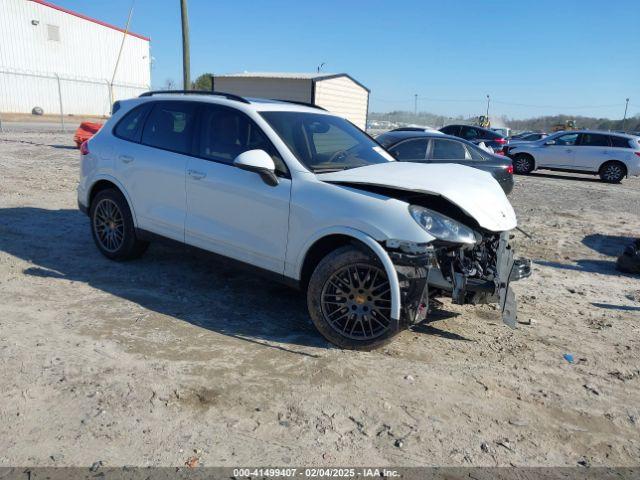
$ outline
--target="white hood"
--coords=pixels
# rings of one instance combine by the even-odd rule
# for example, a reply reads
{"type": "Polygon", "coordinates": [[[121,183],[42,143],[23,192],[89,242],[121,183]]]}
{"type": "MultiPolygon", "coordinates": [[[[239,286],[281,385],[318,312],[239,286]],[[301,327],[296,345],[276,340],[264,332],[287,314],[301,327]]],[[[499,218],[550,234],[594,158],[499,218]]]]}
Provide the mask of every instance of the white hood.
{"type": "Polygon", "coordinates": [[[488,230],[498,232],[514,229],[517,224],[515,212],[499,184],[489,173],[473,168],[457,164],[425,164],[396,161],[317,175],[318,179],[329,182],[373,185],[442,196],[452,202],[477,221],[480,226],[488,230]]]}

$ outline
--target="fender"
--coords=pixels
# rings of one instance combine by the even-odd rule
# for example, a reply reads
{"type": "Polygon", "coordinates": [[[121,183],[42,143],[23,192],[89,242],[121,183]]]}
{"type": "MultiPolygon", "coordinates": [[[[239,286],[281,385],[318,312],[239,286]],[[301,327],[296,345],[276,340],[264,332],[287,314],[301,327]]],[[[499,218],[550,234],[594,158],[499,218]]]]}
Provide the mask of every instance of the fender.
{"type": "Polygon", "coordinates": [[[384,248],[371,236],[359,230],[344,226],[335,226],[317,232],[311,239],[307,241],[298,257],[296,265],[291,268],[295,269],[296,279],[301,278],[301,272],[304,261],[308,251],[315,242],[326,236],[337,234],[348,236],[360,241],[369,247],[376,255],[382,264],[389,280],[391,296],[391,319],[395,321],[400,321],[401,304],[400,287],[397,273],[394,265],[390,257],[384,248]]]}
{"type": "Polygon", "coordinates": [[[104,173],[99,173],[93,178],[90,186],[87,191],[87,197],[89,197],[96,183],[102,180],[115,184],[124,196],[126,200],[132,216],[134,227],[138,228],[137,218],[134,207],[129,195],[123,185],[114,177],[108,174],[104,173]]]}

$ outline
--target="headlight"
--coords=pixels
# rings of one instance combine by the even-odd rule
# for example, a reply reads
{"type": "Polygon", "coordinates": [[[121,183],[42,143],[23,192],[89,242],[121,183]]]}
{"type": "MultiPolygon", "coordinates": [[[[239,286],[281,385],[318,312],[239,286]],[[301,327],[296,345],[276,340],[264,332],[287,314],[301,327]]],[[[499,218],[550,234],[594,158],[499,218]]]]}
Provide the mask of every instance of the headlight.
{"type": "Polygon", "coordinates": [[[453,243],[474,244],[476,240],[473,230],[458,222],[448,217],[436,212],[420,206],[410,204],[409,209],[411,215],[418,224],[426,231],[437,239],[453,243]]]}

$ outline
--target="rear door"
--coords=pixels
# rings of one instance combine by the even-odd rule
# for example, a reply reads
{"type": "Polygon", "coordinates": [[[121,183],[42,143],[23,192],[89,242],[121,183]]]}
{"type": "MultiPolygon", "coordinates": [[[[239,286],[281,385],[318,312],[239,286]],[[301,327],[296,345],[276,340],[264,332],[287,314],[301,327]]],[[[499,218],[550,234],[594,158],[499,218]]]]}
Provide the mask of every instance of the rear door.
{"type": "Polygon", "coordinates": [[[283,273],[287,240],[291,181],[286,166],[276,150],[262,131],[248,116],[234,108],[212,104],[203,104],[196,134],[194,154],[187,162],[186,191],[187,213],[185,227],[186,243],[278,273],[283,273]],[[254,149],[261,149],[270,154],[276,165],[279,184],[275,186],[267,185],[258,174],[234,167],[233,162],[238,154],[254,149]]]}
{"type": "MultiPolygon", "coordinates": [[[[184,225],[186,204],[185,183],[185,171],[191,148],[197,107],[194,102],[174,101],[153,101],[151,105],[151,111],[147,113],[146,120],[138,138],[138,143],[126,142],[126,148],[120,148],[115,160],[119,178],[123,183],[131,199],[138,223],[138,227],[178,241],[184,242],[184,225]]],[[[123,124],[123,136],[127,126],[123,124]]],[[[120,123],[115,132],[117,137],[120,123]]]]}
{"type": "Polygon", "coordinates": [[[538,167],[564,168],[569,169],[574,168],[574,158],[576,146],[579,137],[579,133],[567,133],[549,140],[553,143],[545,144],[541,147],[536,149],[535,154],[536,163],[538,167]]]}
{"type": "Polygon", "coordinates": [[[582,133],[579,137],[578,142],[575,148],[574,165],[575,169],[594,172],[599,170],[600,166],[611,157],[611,149],[608,135],[595,133],[582,133]]]}

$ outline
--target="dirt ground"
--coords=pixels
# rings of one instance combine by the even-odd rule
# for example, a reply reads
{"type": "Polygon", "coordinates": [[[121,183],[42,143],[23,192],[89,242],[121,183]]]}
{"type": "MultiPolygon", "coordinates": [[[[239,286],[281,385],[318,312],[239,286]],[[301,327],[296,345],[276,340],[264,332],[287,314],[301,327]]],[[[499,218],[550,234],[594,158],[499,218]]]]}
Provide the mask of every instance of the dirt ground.
{"type": "Polygon", "coordinates": [[[640,178],[627,179],[622,185],[605,185],[588,176],[545,174],[519,177],[511,198],[523,229],[534,235],[531,240],[518,233],[518,254],[534,259],[534,276],[517,284],[520,327],[514,331],[503,325],[492,307],[459,307],[447,303],[424,324],[400,335],[389,347],[369,353],[342,351],[324,343],[308,320],[303,295],[200,255],[154,243],[142,260],[117,264],[102,257],[93,245],[87,218],[76,210],[75,190],[79,160],[70,135],[4,133],[0,138],[0,465],[128,465],[181,466],[194,457],[205,466],[330,465],[378,466],[637,465],[640,458],[640,278],[617,273],[614,258],[640,229],[640,178]],[[573,365],[562,357],[573,354],[573,365]]]}

